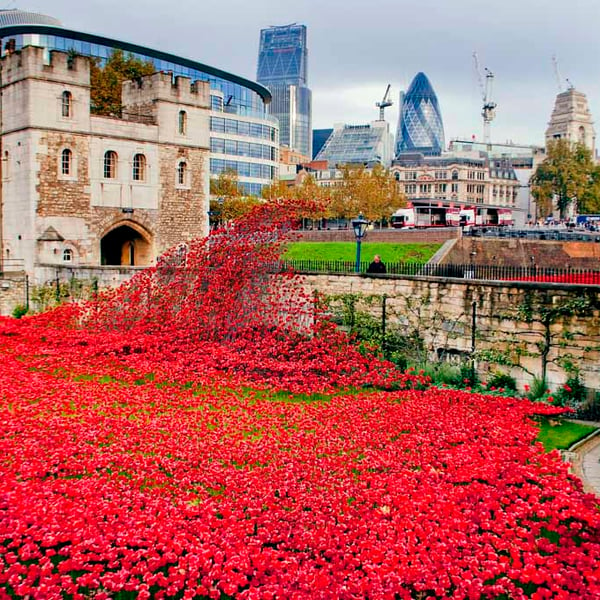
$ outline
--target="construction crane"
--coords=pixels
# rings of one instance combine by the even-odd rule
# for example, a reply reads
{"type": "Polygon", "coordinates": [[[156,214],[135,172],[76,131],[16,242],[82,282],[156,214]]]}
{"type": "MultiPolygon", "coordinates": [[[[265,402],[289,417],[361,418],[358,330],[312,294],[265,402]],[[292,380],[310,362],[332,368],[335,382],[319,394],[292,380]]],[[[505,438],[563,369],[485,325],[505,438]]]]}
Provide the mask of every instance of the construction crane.
{"type": "Polygon", "coordinates": [[[559,93],[563,91],[561,79],[558,62],[556,55],[553,55],[552,58],[553,67],[557,85],[559,93]]]}
{"type": "Polygon", "coordinates": [[[392,106],[393,102],[391,101],[390,96],[391,84],[388,84],[386,91],[383,98],[381,102],[377,102],[375,106],[379,108],[379,121],[385,121],[384,114],[385,108],[392,106]]]}
{"type": "Polygon", "coordinates": [[[489,69],[485,68],[485,83],[480,69],[478,57],[475,51],[473,57],[478,81],[482,95],[483,102],[482,113],[483,121],[484,141],[487,145],[491,145],[491,133],[490,128],[491,122],[495,117],[495,110],[497,105],[492,99],[492,91],[494,75],[489,69]]]}

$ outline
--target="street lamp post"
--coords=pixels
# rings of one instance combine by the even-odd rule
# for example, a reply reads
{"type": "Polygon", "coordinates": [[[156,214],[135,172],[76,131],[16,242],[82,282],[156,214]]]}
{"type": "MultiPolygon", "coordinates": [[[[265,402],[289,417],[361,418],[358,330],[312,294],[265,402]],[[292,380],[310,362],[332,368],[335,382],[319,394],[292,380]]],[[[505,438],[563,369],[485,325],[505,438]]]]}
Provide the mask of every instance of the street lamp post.
{"type": "Polygon", "coordinates": [[[357,219],[352,220],[352,226],[353,228],[357,246],[356,251],[356,257],[355,272],[360,272],[361,241],[365,235],[369,222],[360,213],[357,219]]]}

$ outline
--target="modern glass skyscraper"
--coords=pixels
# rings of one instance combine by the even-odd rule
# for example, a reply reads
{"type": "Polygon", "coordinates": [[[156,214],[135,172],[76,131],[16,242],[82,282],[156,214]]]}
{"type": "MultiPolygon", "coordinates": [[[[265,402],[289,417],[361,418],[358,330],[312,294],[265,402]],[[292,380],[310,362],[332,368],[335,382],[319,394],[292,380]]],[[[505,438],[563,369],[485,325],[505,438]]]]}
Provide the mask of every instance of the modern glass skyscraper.
{"type": "Polygon", "coordinates": [[[307,86],[307,59],[306,26],[295,24],[283,26],[276,26],[261,30],[257,74],[257,81],[269,89],[273,97],[270,107],[271,114],[280,120],[280,143],[310,158],[312,154],[312,125],[311,121],[312,105],[312,92],[307,86]]]}
{"type": "Polygon", "coordinates": [[[396,155],[407,153],[420,153],[430,156],[440,155],[445,146],[444,131],[441,113],[436,95],[426,75],[420,71],[414,78],[404,98],[401,106],[398,129],[398,137],[396,143],[396,155]]]}

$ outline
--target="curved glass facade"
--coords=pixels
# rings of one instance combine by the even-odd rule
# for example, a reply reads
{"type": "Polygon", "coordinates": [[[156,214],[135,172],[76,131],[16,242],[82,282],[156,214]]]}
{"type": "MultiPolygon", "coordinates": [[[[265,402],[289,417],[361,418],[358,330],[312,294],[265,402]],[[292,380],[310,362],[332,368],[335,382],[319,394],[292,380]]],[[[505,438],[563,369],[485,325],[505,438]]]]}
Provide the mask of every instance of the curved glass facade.
{"type": "Polygon", "coordinates": [[[441,113],[436,95],[426,75],[420,71],[414,78],[404,98],[400,113],[399,134],[396,144],[396,155],[407,153],[420,153],[431,156],[440,154],[445,146],[444,131],[441,113]]]}
{"type": "MultiPolygon", "coordinates": [[[[26,46],[39,46],[49,51],[56,50],[67,52],[72,50],[81,55],[97,58],[103,64],[115,49],[120,49],[144,61],[152,61],[157,71],[170,72],[175,76],[184,76],[193,80],[208,81],[211,89],[211,115],[229,117],[224,121],[235,122],[236,127],[243,131],[240,135],[262,139],[268,136],[274,147],[278,148],[279,136],[277,120],[268,114],[267,108],[272,97],[268,89],[260,84],[195,61],[126,42],[63,28],[58,20],[44,15],[16,10],[0,11],[0,38],[5,43],[2,54],[7,51],[6,42],[10,42],[10,51],[18,50],[26,46]]],[[[270,161],[271,170],[262,168],[252,170],[245,167],[238,172],[241,188],[254,192],[271,183],[272,177],[262,177],[266,173],[277,172],[277,161],[270,161]],[[244,175],[248,172],[261,173],[260,177],[244,175]]],[[[261,155],[278,155],[270,150],[261,151],[261,155]]],[[[220,171],[211,169],[211,175],[217,176],[220,171]]],[[[234,160],[231,165],[234,169],[238,163],[234,160]]],[[[240,151],[237,146],[235,156],[239,156],[240,151]]]]}

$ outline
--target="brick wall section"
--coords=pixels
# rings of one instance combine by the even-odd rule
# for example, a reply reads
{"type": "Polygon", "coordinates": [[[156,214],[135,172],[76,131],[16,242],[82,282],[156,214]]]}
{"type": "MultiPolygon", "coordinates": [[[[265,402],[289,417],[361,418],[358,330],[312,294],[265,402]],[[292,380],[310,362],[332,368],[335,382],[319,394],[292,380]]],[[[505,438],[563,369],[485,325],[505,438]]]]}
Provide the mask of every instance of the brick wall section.
{"type": "Polygon", "coordinates": [[[209,156],[208,150],[186,147],[162,146],[160,150],[161,178],[160,206],[157,224],[157,230],[160,241],[157,248],[157,255],[178,243],[196,238],[204,235],[204,226],[208,217],[208,205],[204,193],[204,180],[207,174],[209,156]],[[179,189],[175,186],[177,162],[182,159],[186,160],[188,172],[191,177],[189,188],[185,189],[179,189]]]}
{"type": "Polygon", "coordinates": [[[529,266],[533,263],[541,267],[552,268],[579,268],[600,269],[600,243],[590,242],[576,242],[511,239],[482,239],[467,237],[458,240],[450,252],[444,257],[443,264],[468,264],[471,259],[471,252],[476,252],[473,260],[474,264],[493,265],[522,266],[529,266]]]}
{"type": "Polygon", "coordinates": [[[25,280],[25,273],[5,273],[0,275],[0,316],[9,316],[17,305],[25,305],[26,301],[25,280]]]}
{"type": "MultiPolygon", "coordinates": [[[[455,280],[441,280],[422,277],[404,278],[385,276],[313,274],[302,276],[307,292],[317,290],[328,295],[354,293],[387,297],[388,324],[408,330],[421,322],[420,332],[433,359],[442,350],[468,355],[471,347],[471,324],[472,302],[476,302],[477,317],[476,334],[476,346],[478,350],[491,349],[514,352],[518,346],[536,356],[521,357],[521,365],[536,375],[541,374],[541,362],[537,345],[542,339],[544,329],[540,324],[505,318],[509,314],[514,316],[516,308],[524,303],[528,295],[549,305],[556,305],[587,293],[596,308],[584,317],[571,317],[556,322],[552,327],[554,345],[549,358],[553,360],[571,355],[580,366],[582,378],[588,387],[600,390],[600,288],[596,287],[520,283],[474,282],[455,280]],[[571,339],[560,339],[563,329],[572,334],[571,339]]],[[[483,375],[492,368],[508,371],[523,385],[531,382],[532,376],[521,369],[481,364],[477,366],[483,375]]],[[[556,364],[548,364],[547,380],[550,385],[556,387],[564,382],[568,376],[556,364]]],[[[363,308],[379,318],[381,314],[381,302],[375,302],[363,308]]]]}
{"type": "Polygon", "coordinates": [[[89,213],[90,202],[89,183],[89,136],[56,132],[47,132],[40,140],[40,145],[45,145],[45,153],[38,153],[37,158],[39,165],[39,176],[37,188],[38,197],[37,212],[38,216],[77,216],[86,217],[89,213]],[[61,155],[63,148],[68,148],[72,151],[77,163],[77,176],[75,181],[60,179],[59,174],[61,155]]]}
{"type": "MultiPolygon", "coordinates": [[[[368,242],[411,243],[443,243],[449,239],[454,239],[461,236],[461,232],[459,228],[449,228],[412,230],[394,229],[390,228],[381,230],[373,229],[368,231],[366,236],[363,241],[368,242]]],[[[355,238],[352,228],[345,230],[316,230],[299,232],[299,240],[311,242],[327,242],[336,241],[355,242],[355,238]]]]}

